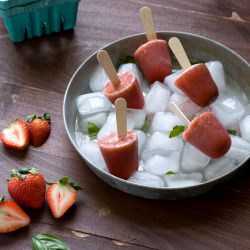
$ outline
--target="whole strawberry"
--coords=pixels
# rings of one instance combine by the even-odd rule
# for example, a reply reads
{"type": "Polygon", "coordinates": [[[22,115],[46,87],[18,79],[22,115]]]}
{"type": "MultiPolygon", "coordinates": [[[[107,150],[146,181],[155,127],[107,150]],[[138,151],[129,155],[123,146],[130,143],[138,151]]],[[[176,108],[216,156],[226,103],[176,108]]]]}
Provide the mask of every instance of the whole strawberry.
{"type": "Polygon", "coordinates": [[[46,141],[49,136],[51,129],[51,124],[50,115],[49,113],[45,113],[42,117],[34,115],[31,115],[27,117],[27,121],[26,123],[29,133],[30,144],[36,147],[38,147],[40,146],[46,141]]]}
{"type": "Polygon", "coordinates": [[[16,121],[12,121],[11,124],[0,133],[0,138],[3,144],[7,147],[14,149],[20,150],[24,150],[28,147],[29,143],[29,135],[28,130],[24,121],[20,120],[14,120],[16,121]]]}
{"type": "Polygon", "coordinates": [[[48,205],[50,208],[52,213],[55,218],[59,218],[64,215],[69,208],[74,204],[77,198],[77,191],[81,189],[83,189],[76,184],[71,182],[69,182],[69,177],[66,176],[62,178],[57,182],[51,184],[46,193],[46,198],[48,205]]]}
{"type": "Polygon", "coordinates": [[[0,196],[0,233],[8,233],[14,231],[18,229],[26,226],[30,223],[30,219],[28,215],[14,202],[13,201],[5,200],[4,196],[0,196]]]}
{"type": "Polygon", "coordinates": [[[42,174],[38,172],[39,171],[35,168],[24,168],[18,171],[14,169],[11,171],[11,175],[9,179],[8,180],[8,191],[12,198],[20,205],[21,205],[32,208],[40,208],[43,206],[45,197],[46,187],[46,183],[42,174]]]}

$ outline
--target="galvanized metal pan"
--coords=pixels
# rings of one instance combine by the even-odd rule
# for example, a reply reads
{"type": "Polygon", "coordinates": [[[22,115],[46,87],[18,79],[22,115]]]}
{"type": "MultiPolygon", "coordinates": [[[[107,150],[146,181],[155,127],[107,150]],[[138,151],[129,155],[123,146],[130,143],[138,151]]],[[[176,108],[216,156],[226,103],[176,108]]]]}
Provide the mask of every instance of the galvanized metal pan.
{"type": "MultiPolygon", "coordinates": [[[[237,166],[230,172],[218,178],[194,186],[181,188],[172,188],[164,187],[160,188],[148,187],[128,182],[118,178],[100,169],[88,160],[88,156],[81,153],[77,145],[75,137],[76,103],[76,97],[81,94],[90,92],[88,84],[93,76],[98,76],[100,69],[97,61],[96,52],[83,62],[72,77],[65,93],[63,105],[63,114],[65,127],[70,140],[77,151],[82,157],[90,169],[105,182],[114,187],[124,192],[141,197],[152,199],[176,199],[196,196],[201,194],[207,192],[217,185],[229,179],[239,170],[244,166],[248,159],[237,166]]],[[[241,57],[236,53],[227,47],[217,42],[204,37],[198,36],[193,34],[177,32],[156,32],[159,38],[167,40],[173,36],[179,37],[184,45],[189,57],[198,61],[202,61],[217,60],[221,61],[224,67],[226,78],[237,83],[236,91],[242,92],[250,101],[250,68],[248,62],[241,57]]],[[[114,63],[116,63],[121,55],[133,55],[133,52],[142,44],[146,42],[146,38],[145,34],[137,34],[113,42],[104,47],[109,53],[114,63]]]]}

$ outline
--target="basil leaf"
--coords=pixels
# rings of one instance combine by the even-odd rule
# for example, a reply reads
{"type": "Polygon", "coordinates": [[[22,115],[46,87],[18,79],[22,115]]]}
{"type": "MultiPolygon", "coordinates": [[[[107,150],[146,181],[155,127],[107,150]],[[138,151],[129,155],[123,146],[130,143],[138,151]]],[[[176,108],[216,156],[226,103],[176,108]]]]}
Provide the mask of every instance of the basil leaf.
{"type": "Polygon", "coordinates": [[[100,129],[101,128],[97,127],[95,123],[88,122],[88,134],[91,140],[96,138],[98,133],[100,129]]]}
{"type": "Polygon", "coordinates": [[[70,250],[70,247],[64,243],[61,239],[54,235],[49,233],[45,233],[43,234],[39,234],[33,237],[32,238],[32,250],[70,250]]]}
{"type": "Polygon", "coordinates": [[[169,135],[169,138],[172,138],[177,136],[182,133],[185,129],[185,126],[181,125],[176,125],[176,127],[175,125],[169,135]]]}
{"type": "Polygon", "coordinates": [[[177,173],[173,171],[169,171],[165,174],[168,175],[172,175],[177,173]]]}
{"type": "Polygon", "coordinates": [[[236,136],[237,135],[237,131],[232,129],[228,129],[227,132],[232,135],[236,136]]]}
{"type": "Polygon", "coordinates": [[[123,64],[130,63],[134,63],[136,62],[134,57],[129,55],[124,55],[120,57],[117,64],[117,67],[121,66],[123,64]]]}
{"type": "Polygon", "coordinates": [[[148,132],[152,122],[152,120],[148,118],[146,118],[143,125],[140,129],[141,130],[146,133],[148,132]]]}

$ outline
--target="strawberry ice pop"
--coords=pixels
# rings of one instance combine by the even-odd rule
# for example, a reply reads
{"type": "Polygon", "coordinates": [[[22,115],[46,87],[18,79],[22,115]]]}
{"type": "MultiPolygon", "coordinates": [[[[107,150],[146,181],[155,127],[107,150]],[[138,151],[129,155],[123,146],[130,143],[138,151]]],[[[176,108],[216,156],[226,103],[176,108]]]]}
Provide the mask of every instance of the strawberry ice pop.
{"type": "Polygon", "coordinates": [[[118,73],[119,81],[120,79],[120,84],[116,87],[109,81],[104,85],[103,92],[106,97],[113,103],[114,103],[116,99],[120,98],[124,98],[127,102],[128,109],[129,108],[138,109],[142,109],[144,105],[144,98],[141,91],[137,80],[135,76],[132,72],[126,72],[122,73],[118,73]]]}
{"type": "Polygon", "coordinates": [[[176,57],[181,66],[185,71],[176,79],[175,84],[179,89],[183,92],[195,103],[199,106],[204,107],[208,105],[216,99],[218,95],[218,88],[213,79],[206,65],[202,63],[197,64],[192,66],[191,65],[184,49],[179,39],[175,37],[171,37],[169,41],[169,45],[176,57]]]}
{"type": "Polygon", "coordinates": [[[110,173],[120,178],[124,179],[128,179],[134,172],[138,170],[139,165],[138,154],[138,145],[136,133],[131,131],[127,131],[126,124],[126,102],[124,98],[120,98],[116,100],[115,104],[117,119],[117,132],[113,132],[105,137],[98,139],[98,143],[99,147],[110,173]]]}
{"type": "Polygon", "coordinates": [[[98,60],[106,72],[110,80],[104,85],[103,90],[103,94],[113,103],[119,98],[124,98],[127,102],[128,108],[138,109],[142,109],[144,105],[144,98],[134,73],[130,72],[125,72],[117,74],[115,69],[107,52],[103,50],[97,54],[98,60]]]}
{"type": "Polygon", "coordinates": [[[228,133],[218,120],[215,115],[211,112],[205,112],[195,118],[190,122],[174,103],[170,103],[169,109],[181,117],[187,126],[187,128],[183,134],[183,139],[195,147],[208,156],[212,158],[216,159],[221,157],[227,153],[231,146],[231,141],[230,137],[228,133]]]}
{"type": "Polygon", "coordinates": [[[163,82],[164,78],[168,75],[172,73],[172,64],[167,45],[166,41],[158,39],[153,40],[149,41],[148,42],[142,45],[135,51],[134,56],[141,69],[144,74],[145,77],[149,83],[153,83],[157,81],[163,82]]]}
{"type": "Polygon", "coordinates": [[[185,131],[184,130],[183,136],[184,140],[188,142],[210,157],[216,159],[221,157],[227,153],[231,146],[231,141],[230,137],[228,133],[215,116],[212,112],[205,112],[200,115],[193,120],[185,131]]]}
{"type": "Polygon", "coordinates": [[[211,76],[209,70],[208,70],[206,65],[202,63],[201,63],[194,65],[189,68],[182,74],[176,79],[175,84],[178,88],[184,92],[191,100],[199,106],[204,107],[208,105],[216,99],[218,95],[218,89],[211,76]]]}
{"type": "Polygon", "coordinates": [[[134,56],[142,71],[145,77],[149,83],[153,83],[158,80],[158,81],[163,82],[164,78],[168,75],[172,73],[172,64],[168,48],[166,41],[158,39],[155,32],[154,27],[151,11],[148,7],[142,7],[140,11],[141,20],[147,35],[148,42],[142,45],[135,51],[134,56]]]}

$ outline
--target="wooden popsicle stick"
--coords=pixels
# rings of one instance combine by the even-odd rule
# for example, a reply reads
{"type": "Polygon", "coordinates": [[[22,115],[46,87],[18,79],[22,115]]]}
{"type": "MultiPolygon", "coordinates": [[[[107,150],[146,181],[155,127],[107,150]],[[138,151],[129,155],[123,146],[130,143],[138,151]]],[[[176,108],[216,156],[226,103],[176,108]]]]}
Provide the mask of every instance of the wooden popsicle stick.
{"type": "Polygon", "coordinates": [[[170,102],[168,107],[169,109],[170,110],[175,114],[184,122],[186,126],[189,126],[190,122],[188,118],[185,115],[174,102],[170,102]]]}
{"type": "Polygon", "coordinates": [[[186,53],[180,40],[176,37],[173,37],[169,39],[168,43],[170,48],[174,54],[177,60],[183,69],[186,69],[190,67],[191,65],[191,64],[186,53]]]}
{"type": "Polygon", "coordinates": [[[157,39],[157,36],[155,31],[154,24],[152,16],[151,9],[148,7],[142,7],[140,10],[140,15],[141,21],[147,36],[148,41],[154,40],[157,39]]]}
{"type": "Polygon", "coordinates": [[[115,68],[107,51],[103,50],[102,50],[97,53],[97,58],[100,65],[101,65],[108,76],[110,80],[114,87],[115,88],[117,88],[119,86],[120,82],[120,80],[118,76],[115,68]]]}
{"type": "Polygon", "coordinates": [[[127,113],[126,115],[127,109],[127,103],[125,99],[123,98],[118,98],[115,102],[116,120],[117,125],[117,129],[118,137],[121,138],[125,137],[127,134],[127,113]]]}

